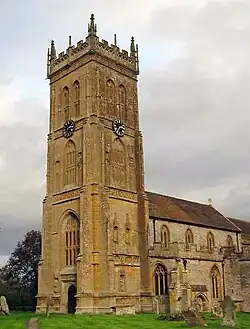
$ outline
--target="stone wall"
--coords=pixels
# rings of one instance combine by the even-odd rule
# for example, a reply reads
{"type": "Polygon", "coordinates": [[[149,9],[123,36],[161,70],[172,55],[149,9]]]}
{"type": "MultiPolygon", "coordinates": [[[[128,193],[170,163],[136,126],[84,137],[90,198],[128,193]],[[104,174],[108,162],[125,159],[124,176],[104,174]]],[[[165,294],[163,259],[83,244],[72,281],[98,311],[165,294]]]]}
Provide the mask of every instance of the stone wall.
{"type": "Polygon", "coordinates": [[[202,250],[207,246],[207,235],[210,231],[214,235],[215,247],[219,248],[227,245],[227,238],[229,234],[232,237],[234,246],[237,246],[237,237],[235,232],[231,232],[222,230],[191,225],[163,220],[155,220],[155,241],[154,240],[153,225],[153,221],[154,220],[150,219],[149,226],[149,247],[153,248],[153,243],[161,241],[161,228],[164,224],[168,227],[170,234],[170,242],[176,242],[180,243],[185,241],[185,233],[188,228],[192,231],[194,238],[194,243],[198,252],[202,250]]]}
{"type": "Polygon", "coordinates": [[[241,256],[240,263],[241,284],[242,297],[243,299],[242,311],[246,312],[250,312],[250,245],[243,244],[243,252],[241,256]]]}
{"type": "Polygon", "coordinates": [[[209,310],[214,302],[221,300],[225,293],[230,295],[237,303],[239,310],[242,303],[241,286],[241,282],[240,275],[242,266],[239,262],[239,253],[235,253],[238,249],[238,243],[241,241],[237,237],[236,233],[222,230],[214,229],[167,221],[155,220],[155,224],[150,218],[148,235],[150,248],[149,250],[152,281],[152,290],[154,294],[154,271],[157,263],[163,264],[167,269],[170,287],[172,278],[171,273],[175,268],[175,259],[180,259],[185,265],[187,283],[190,290],[191,302],[192,304],[199,295],[204,301],[205,307],[209,310]],[[219,294],[218,298],[212,298],[212,285],[211,272],[214,268],[218,269],[219,277],[219,294]],[[161,229],[163,225],[167,226],[169,233],[169,244],[166,249],[161,242],[161,229]],[[185,233],[188,228],[193,232],[193,242],[188,250],[186,249],[185,240],[185,233]],[[211,252],[208,249],[208,245],[207,238],[209,231],[214,236],[214,246],[211,252]],[[230,234],[234,245],[230,249],[227,245],[227,239],[230,234]]]}

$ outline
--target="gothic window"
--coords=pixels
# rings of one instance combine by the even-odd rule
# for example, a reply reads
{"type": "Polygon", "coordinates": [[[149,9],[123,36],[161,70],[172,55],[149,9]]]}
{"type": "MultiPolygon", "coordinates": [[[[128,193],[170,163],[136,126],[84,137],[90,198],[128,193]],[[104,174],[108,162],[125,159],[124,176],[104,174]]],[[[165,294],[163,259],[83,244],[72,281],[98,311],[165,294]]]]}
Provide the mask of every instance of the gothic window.
{"type": "Polygon", "coordinates": [[[209,232],[207,236],[207,245],[208,251],[209,253],[213,253],[214,245],[215,245],[214,238],[213,234],[210,232],[209,232]]]}
{"type": "Polygon", "coordinates": [[[229,236],[228,234],[227,239],[227,246],[229,247],[233,247],[233,240],[230,234],[229,236]]]}
{"type": "Polygon", "coordinates": [[[168,282],[167,271],[165,267],[159,264],[158,264],[154,272],[155,290],[155,295],[158,296],[167,295],[168,293],[168,282]]]}
{"type": "Polygon", "coordinates": [[[66,145],[65,150],[64,159],[65,163],[64,168],[64,183],[67,187],[67,185],[71,185],[76,183],[76,148],[74,142],[71,140],[69,140],[66,145]]]}
{"type": "Polygon", "coordinates": [[[106,84],[106,91],[107,107],[107,111],[108,115],[113,116],[115,116],[115,87],[114,82],[110,79],[109,79],[106,84]]]}
{"type": "Polygon", "coordinates": [[[186,249],[190,249],[190,244],[194,243],[193,242],[193,234],[191,230],[189,229],[187,229],[185,235],[185,247],[186,249]]]}
{"type": "Polygon", "coordinates": [[[119,87],[119,99],[120,115],[121,119],[126,120],[127,120],[127,115],[126,98],[126,91],[125,87],[121,84],[119,87]]]}
{"type": "Polygon", "coordinates": [[[75,265],[76,263],[76,259],[79,253],[80,249],[80,235],[79,222],[77,218],[72,214],[71,214],[68,219],[66,224],[65,235],[65,264],[66,266],[71,265],[75,265]]]}
{"type": "Polygon", "coordinates": [[[130,244],[130,226],[129,217],[127,214],[126,218],[125,229],[125,242],[126,244],[130,244]]]}
{"type": "Polygon", "coordinates": [[[170,238],[169,231],[166,225],[163,225],[161,229],[161,244],[164,249],[167,249],[169,246],[170,238]]]}
{"type": "Polygon", "coordinates": [[[213,266],[211,270],[211,280],[212,294],[212,298],[215,299],[221,298],[221,278],[220,273],[217,266],[213,266]]]}
{"type": "Polygon", "coordinates": [[[113,144],[111,150],[110,158],[111,168],[111,182],[112,186],[120,188],[125,188],[126,186],[126,162],[125,149],[122,143],[119,139],[116,139],[113,144]]]}
{"type": "Polygon", "coordinates": [[[69,118],[69,89],[66,85],[63,89],[63,105],[65,120],[68,120],[69,118]]]}
{"type": "Polygon", "coordinates": [[[73,98],[74,104],[75,116],[78,117],[80,116],[80,86],[79,81],[76,80],[73,85],[73,98]]]}

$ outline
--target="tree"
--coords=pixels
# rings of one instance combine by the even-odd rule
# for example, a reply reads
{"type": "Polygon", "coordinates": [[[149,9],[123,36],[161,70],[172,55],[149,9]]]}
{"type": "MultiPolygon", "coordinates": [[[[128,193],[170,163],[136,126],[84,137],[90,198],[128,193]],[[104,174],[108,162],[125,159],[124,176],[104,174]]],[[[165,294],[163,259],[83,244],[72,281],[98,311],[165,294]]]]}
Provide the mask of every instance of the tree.
{"type": "Polygon", "coordinates": [[[27,232],[22,241],[18,243],[15,249],[11,255],[7,263],[0,271],[0,295],[2,290],[5,290],[5,294],[11,309],[34,310],[36,305],[36,299],[38,280],[38,263],[40,259],[41,249],[41,235],[40,231],[30,230],[32,231],[27,232]]]}

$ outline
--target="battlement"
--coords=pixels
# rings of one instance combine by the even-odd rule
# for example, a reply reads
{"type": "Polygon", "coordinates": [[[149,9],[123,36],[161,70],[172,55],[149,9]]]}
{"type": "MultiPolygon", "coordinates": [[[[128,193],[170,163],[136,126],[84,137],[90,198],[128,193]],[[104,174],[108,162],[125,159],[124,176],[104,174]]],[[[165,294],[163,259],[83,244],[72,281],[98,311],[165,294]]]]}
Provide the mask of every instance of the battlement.
{"type": "Polygon", "coordinates": [[[47,62],[47,77],[50,78],[53,74],[62,69],[70,65],[79,59],[88,54],[96,54],[107,58],[113,60],[116,64],[124,66],[128,69],[134,71],[135,74],[139,74],[139,66],[138,45],[134,43],[134,39],[132,36],[130,47],[130,52],[119,48],[117,45],[116,35],[114,35],[114,44],[109,44],[106,40],[102,39],[101,42],[96,34],[97,30],[96,24],[94,22],[94,15],[92,14],[90,19],[90,23],[88,26],[88,35],[85,40],[86,41],[81,40],[75,45],[71,45],[71,35],[69,38],[69,43],[68,47],[65,51],[61,52],[57,55],[54,41],[52,40],[50,49],[48,49],[47,62]]]}

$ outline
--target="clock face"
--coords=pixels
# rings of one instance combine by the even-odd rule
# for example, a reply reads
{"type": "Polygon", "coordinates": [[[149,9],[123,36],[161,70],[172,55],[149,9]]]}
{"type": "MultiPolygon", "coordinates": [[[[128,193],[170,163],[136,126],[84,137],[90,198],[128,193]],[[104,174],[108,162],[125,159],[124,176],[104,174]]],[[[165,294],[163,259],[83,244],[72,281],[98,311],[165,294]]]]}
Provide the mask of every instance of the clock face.
{"type": "Polygon", "coordinates": [[[124,135],[125,131],[125,126],[120,119],[117,119],[113,121],[113,128],[115,133],[120,137],[124,135]]]}
{"type": "Polygon", "coordinates": [[[67,120],[64,124],[63,129],[63,133],[64,137],[68,138],[72,136],[74,132],[75,128],[75,122],[72,120],[67,120]]]}

